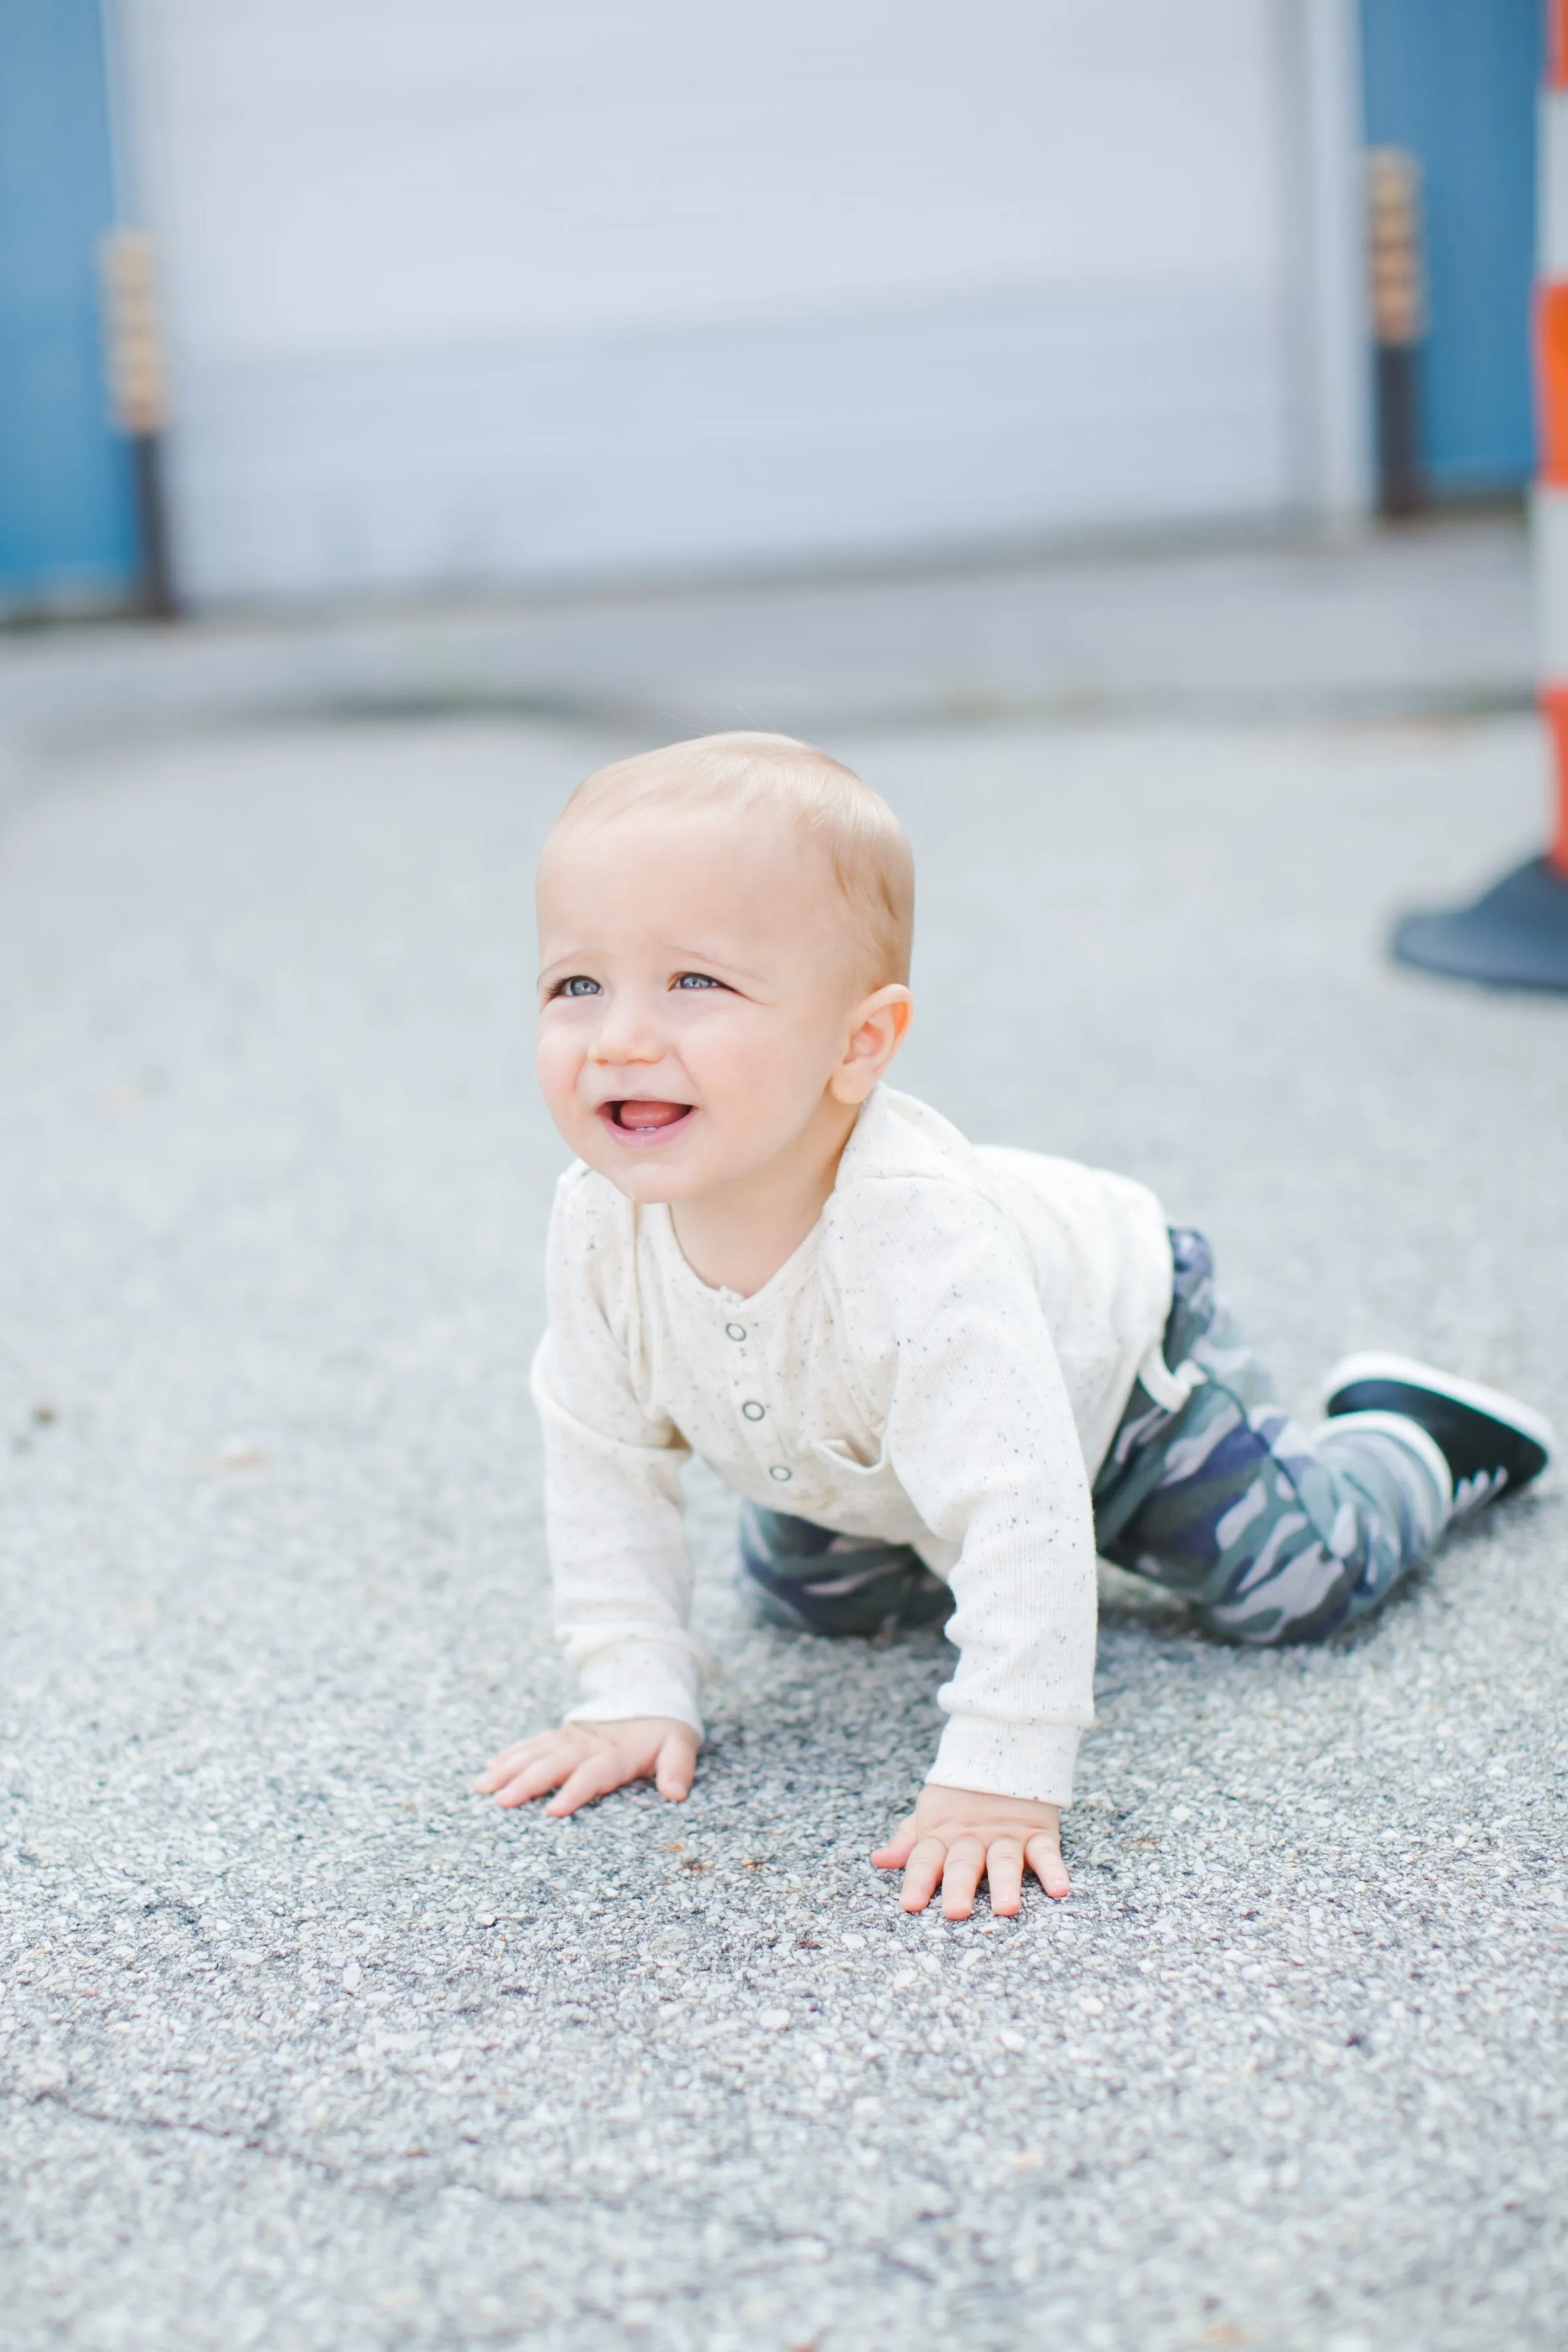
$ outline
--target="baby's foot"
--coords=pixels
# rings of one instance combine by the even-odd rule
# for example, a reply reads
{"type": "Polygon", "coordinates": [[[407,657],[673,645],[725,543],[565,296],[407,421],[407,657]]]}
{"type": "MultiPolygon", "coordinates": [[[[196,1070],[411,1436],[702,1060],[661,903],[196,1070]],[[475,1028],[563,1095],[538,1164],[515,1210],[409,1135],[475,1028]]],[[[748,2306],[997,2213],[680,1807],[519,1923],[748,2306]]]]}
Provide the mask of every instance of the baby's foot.
{"type": "Polygon", "coordinates": [[[1547,1419],[1503,1392],[1453,1377],[1415,1360],[1378,1350],[1348,1356],[1330,1371],[1324,1382],[1324,1411],[1330,1418],[1364,1412],[1390,1413],[1416,1423],[1436,1444],[1448,1464],[1453,1484],[1453,1516],[1458,1517],[1528,1485],[1545,1469],[1556,1452],[1555,1435],[1547,1419]]]}

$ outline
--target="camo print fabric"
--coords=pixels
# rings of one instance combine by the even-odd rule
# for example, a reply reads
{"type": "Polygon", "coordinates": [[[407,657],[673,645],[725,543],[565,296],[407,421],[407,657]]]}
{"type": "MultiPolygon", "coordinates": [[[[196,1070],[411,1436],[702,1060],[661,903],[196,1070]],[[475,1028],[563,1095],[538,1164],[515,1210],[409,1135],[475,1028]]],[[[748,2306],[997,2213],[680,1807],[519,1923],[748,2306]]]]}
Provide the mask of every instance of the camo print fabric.
{"type": "MultiPolygon", "coordinates": [[[[1448,1503],[1422,1456],[1389,1432],[1332,1423],[1309,1435],[1281,1406],[1266,1370],[1216,1291],[1211,1250],[1202,1234],[1183,1228],[1171,1233],[1176,1282],[1163,1353],[1173,1369],[1190,1361],[1204,1376],[1177,1410],[1164,1408],[1136,1383],[1093,1488],[1097,1544],[1101,1555],[1186,1597],[1207,1631],[1234,1643],[1270,1643],[1319,1641],[1380,1603],[1403,1574],[1428,1554],[1446,1524],[1448,1503]]],[[[947,1588],[905,1547],[852,1538],[747,1504],[742,1514],[740,1582],[757,1613],[775,1622],[827,1634],[870,1633],[945,1620],[952,1606],[947,1588]]]]}
{"type": "Polygon", "coordinates": [[[949,1588],[907,1547],[840,1535],[808,1521],[747,1502],[742,1505],[738,1585],[754,1615],[768,1622],[828,1635],[869,1634],[945,1622],[954,1604],[949,1588]]]}
{"type": "Polygon", "coordinates": [[[1169,1365],[1193,1361],[1206,1376],[1177,1412],[1166,1412],[1136,1383],[1094,1487],[1097,1545],[1103,1556],[1189,1598],[1207,1630],[1232,1641],[1255,1643],[1319,1641],[1380,1603],[1403,1574],[1428,1554],[1446,1525],[1448,1503],[1420,1454],[1385,1431],[1332,1422],[1309,1435],[1281,1406],[1269,1374],[1216,1290],[1209,1244],[1197,1232],[1172,1232],[1176,1282],[1164,1352],[1169,1365]]]}

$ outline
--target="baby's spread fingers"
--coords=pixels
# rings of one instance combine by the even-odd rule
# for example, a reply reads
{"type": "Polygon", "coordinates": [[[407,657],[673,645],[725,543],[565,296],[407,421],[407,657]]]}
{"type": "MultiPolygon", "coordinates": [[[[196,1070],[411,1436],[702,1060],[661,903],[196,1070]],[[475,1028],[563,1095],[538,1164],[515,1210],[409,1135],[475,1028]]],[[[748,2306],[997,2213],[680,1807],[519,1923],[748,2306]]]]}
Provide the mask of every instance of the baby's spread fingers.
{"type": "Polygon", "coordinates": [[[544,1733],[510,1745],[492,1758],[475,1786],[480,1793],[492,1793],[498,1790],[524,1765],[552,1744],[559,1736],[555,1733],[544,1733]]]}
{"type": "Polygon", "coordinates": [[[689,1792],[695,1774],[696,1748],[695,1738],[685,1738],[673,1735],[661,1747],[657,1762],[655,1783],[659,1794],[670,1800],[684,1801],[689,1792]]]}
{"type": "Polygon", "coordinates": [[[604,1750],[588,1755],[565,1780],[545,1811],[551,1817],[562,1817],[640,1776],[636,1769],[630,1770],[613,1752],[604,1750]]]}
{"type": "Polygon", "coordinates": [[[902,1906],[907,1914],[924,1911],[941,1881],[947,1850],[940,1838],[927,1837],[919,1842],[908,1855],[901,1893],[902,1906]]]}
{"type": "Polygon", "coordinates": [[[990,1906],[994,1916],[1014,1916],[1021,1908],[1021,1888],[1024,1862],[1023,1849],[1016,1838],[1005,1836],[992,1839],[988,1843],[986,1855],[986,1869],[989,1888],[990,1906]]]}
{"type": "Polygon", "coordinates": [[[1025,1857],[1047,1895],[1056,1900],[1064,1897],[1071,1893],[1070,1876],[1061,1859],[1059,1838],[1041,1832],[1031,1838],[1025,1850],[1025,1857]]]}
{"type": "Polygon", "coordinates": [[[962,1919],[971,1916],[976,1894],[986,1866],[986,1848],[978,1838],[966,1832],[949,1845],[943,1879],[943,1915],[949,1919],[962,1919]]]}
{"type": "Polygon", "coordinates": [[[885,1845],[874,1852],[871,1857],[873,1866],[882,1870],[902,1869],[907,1862],[915,1845],[918,1834],[914,1816],[909,1816],[900,1824],[885,1845]]]}
{"type": "Polygon", "coordinates": [[[495,1792],[498,1803],[509,1807],[528,1802],[556,1788],[566,1780],[579,1760],[580,1749],[563,1747],[538,1758],[517,1769],[495,1792]]]}

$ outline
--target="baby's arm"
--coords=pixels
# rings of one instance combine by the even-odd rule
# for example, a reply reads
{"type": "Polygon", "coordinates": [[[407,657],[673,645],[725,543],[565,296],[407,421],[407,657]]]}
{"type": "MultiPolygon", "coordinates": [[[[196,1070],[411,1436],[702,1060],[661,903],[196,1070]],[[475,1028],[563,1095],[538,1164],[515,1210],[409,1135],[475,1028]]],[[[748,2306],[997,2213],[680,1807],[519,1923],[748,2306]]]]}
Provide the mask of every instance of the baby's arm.
{"type": "Polygon", "coordinates": [[[614,1287],[625,1255],[583,1170],[563,1178],[552,1221],[548,1259],[549,1329],[535,1361],[532,1386],[544,1438],[546,1527],[552,1574],[555,1624],[581,1695],[562,1727],[510,1744],[491,1760],[477,1786],[510,1806],[558,1790],[549,1811],[561,1816],[629,1781],[653,1777],[663,1794],[678,1799],[688,1793],[702,1734],[697,1702],[697,1652],[689,1629],[690,1580],[678,1472],[689,1451],[673,1425],[641,1402],[631,1373],[625,1300],[614,1287]]]}
{"type": "Polygon", "coordinates": [[[688,1794],[695,1773],[699,1737],[689,1724],[673,1717],[646,1716],[601,1724],[575,1720],[507,1747],[494,1759],[476,1784],[479,1793],[493,1794],[503,1807],[519,1806],[553,1790],[558,1792],[545,1811],[559,1818],[631,1781],[652,1778],[661,1796],[679,1802],[688,1794]]]}
{"type": "Polygon", "coordinates": [[[1082,1452],[1048,1325],[1014,1234],[962,1195],[946,1221],[941,1196],[926,1197],[925,1248],[907,1247],[915,1221],[883,1216],[867,1236],[869,1264],[883,1259],[881,1320],[897,1333],[896,1373],[885,1426],[885,1452],[925,1527],[958,1554],[947,1574],[956,1604],[946,1631],[960,1654],[953,1677],[937,1696],[949,1719],[917,1808],[873,1858],[878,1867],[904,1869],[904,1908],[922,1911],[940,1885],[948,1918],[969,1916],[981,1876],[989,1876],[993,1911],[1016,1914],[1026,1865],[1052,1896],[1070,1891],[1061,1857],[1060,1809],[1070,1801],[1079,1734],[1092,1719],[1096,1586],[1092,1510],[1082,1452]]]}

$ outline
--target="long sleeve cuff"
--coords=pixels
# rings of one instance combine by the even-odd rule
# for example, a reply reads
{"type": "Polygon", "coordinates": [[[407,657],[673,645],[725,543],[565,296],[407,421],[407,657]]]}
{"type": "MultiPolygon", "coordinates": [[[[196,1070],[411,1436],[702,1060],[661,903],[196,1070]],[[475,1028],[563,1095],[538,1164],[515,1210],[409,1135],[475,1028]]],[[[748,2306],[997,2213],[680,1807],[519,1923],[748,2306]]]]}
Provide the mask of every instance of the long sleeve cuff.
{"type": "Polygon", "coordinates": [[[668,1716],[688,1724],[701,1738],[704,1727],[697,1699],[697,1660],[687,1643],[643,1637],[623,1637],[583,1650],[569,1638],[567,1646],[570,1662],[575,1668],[582,1697],[569,1712],[566,1720],[614,1721],[646,1716],[668,1716]]]}
{"type": "Polygon", "coordinates": [[[953,1715],[946,1725],[927,1781],[987,1793],[1065,1805],[1071,1801],[1075,1761],[1082,1735],[1080,1727],[1061,1723],[1013,1724],[967,1715],[953,1715]]]}

